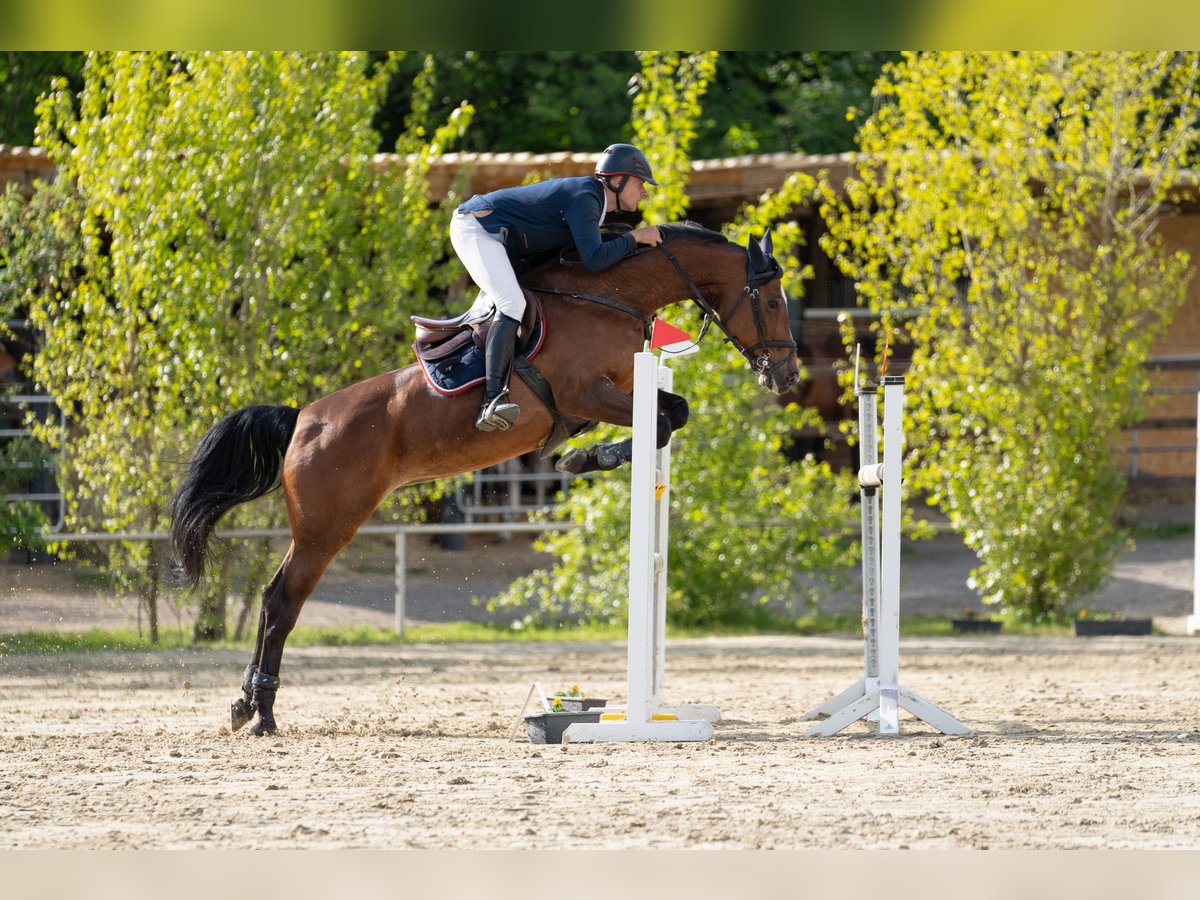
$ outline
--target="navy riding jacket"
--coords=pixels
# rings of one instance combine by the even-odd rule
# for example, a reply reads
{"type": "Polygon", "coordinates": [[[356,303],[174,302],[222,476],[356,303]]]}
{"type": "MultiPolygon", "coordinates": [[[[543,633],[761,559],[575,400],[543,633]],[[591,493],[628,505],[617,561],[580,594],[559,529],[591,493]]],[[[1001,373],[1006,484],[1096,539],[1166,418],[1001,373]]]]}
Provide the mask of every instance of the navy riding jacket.
{"type": "Polygon", "coordinates": [[[490,209],[492,213],[479,219],[485,230],[501,236],[510,260],[516,262],[524,258],[557,251],[574,241],[584,265],[591,271],[601,271],[634,252],[637,243],[628,232],[613,240],[603,241],[599,229],[604,210],[605,198],[602,183],[589,176],[550,179],[527,185],[501,189],[482,195],[475,195],[459,206],[458,212],[467,213],[490,209]]]}

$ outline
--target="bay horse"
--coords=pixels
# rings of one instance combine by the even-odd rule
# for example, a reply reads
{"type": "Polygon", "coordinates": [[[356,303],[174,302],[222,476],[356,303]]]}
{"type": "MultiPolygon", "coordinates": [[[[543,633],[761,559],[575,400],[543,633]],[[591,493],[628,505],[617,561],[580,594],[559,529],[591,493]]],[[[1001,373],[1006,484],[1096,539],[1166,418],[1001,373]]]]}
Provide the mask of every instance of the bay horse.
{"type": "MultiPolygon", "coordinates": [[[[173,570],[179,583],[195,585],[203,574],[209,541],[218,520],[233,507],[282,486],[292,540],[279,567],[263,590],[254,655],[244,674],[241,696],[231,704],[231,728],[236,730],[257,716],[250,733],[261,735],[276,731],[274,708],[284,643],[327,567],[390,492],[403,487],[485,468],[545,446],[557,419],[520,379],[512,378],[511,397],[520,407],[520,417],[508,431],[480,432],[473,427],[482,388],[447,397],[432,389],[417,363],[350,385],[301,408],[266,405],[245,407],[222,418],[201,439],[171,502],[173,570]]],[[[761,385],[777,394],[790,389],[799,379],[795,342],[791,338],[780,264],[773,258],[770,232],[742,247],[692,222],[661,226],[663,242],[598,273],[550,260],[522,276],[527,291],[542,296],[545,340],[535,359],[560,413],[577,421],[632,426],[633,355],[643,349],[655,311],[690,297],[705,311],[705,328],[714,321],[749,362],[761,385]]],[[[570,452],[557,465],[572,473],[613,468],[628,460],[631,440],[570,452]]],[[[656,440],[661,448],[688,419],[685,398],[660,390],[656,440]]]]}

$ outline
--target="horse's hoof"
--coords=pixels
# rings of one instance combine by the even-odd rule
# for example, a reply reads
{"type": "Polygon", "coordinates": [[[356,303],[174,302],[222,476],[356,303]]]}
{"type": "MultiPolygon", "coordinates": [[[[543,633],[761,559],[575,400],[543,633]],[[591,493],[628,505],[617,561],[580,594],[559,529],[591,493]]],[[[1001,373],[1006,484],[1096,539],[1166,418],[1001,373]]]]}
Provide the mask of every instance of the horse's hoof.
{"type": "Polygon", "coordinates": [[[255,736],[265,736],[273,734],[277,731],[277,727],[273,717],[265,718],[260,716],[259,720],[251,727],[250,733],[255,736]]]}
{"type": "Polygon", "coordinates": [[[231,704],[231,731],[237,731],[252,719],[255,711],[253,706],[244,698],[240,698],[231,704]]]}
{"type": "Polygon", "coordinates": [[[582,474],[585,470],[588,454],[586,450],[578,449],[573,449],[560,459],[559,459],[555,465],[556,470],[564,473],[577,475],[582,474]]]}

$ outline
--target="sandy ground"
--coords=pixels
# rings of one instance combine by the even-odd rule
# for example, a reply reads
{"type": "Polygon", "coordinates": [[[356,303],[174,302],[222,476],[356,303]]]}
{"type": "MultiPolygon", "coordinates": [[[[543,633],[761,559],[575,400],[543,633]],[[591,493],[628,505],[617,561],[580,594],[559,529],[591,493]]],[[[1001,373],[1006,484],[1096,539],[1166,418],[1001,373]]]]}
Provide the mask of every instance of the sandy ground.
{"type": "MultiPolygon", "coordinates": [[[[227,650],[0,656],[0,849],[205,848],[558,848],[565,849],[1200,848],[1200,644],[1162,631],[1190,611],[1191,537],[1144,544],[1121,565],[1101,604],[1154,617],[1160,633],[1148,638],[1030,638],[1007,635],[903,640],[900,681],[974,729],[969,737],[944,737],[905,713],[900,737],[883,737],[865,721],[832,738],[808,738],[798,717],[862,675],[862,641],[852,636],[672,641],[666,662],[669,700],[717,704],[724,713],[713,740],[704,743],[530,745],[513,726],[534,679],[553,689],[574,682],[617,701],[626,693],[624,644],[422,645],[287,650],[277,708],[281,733],[261,740],[229,731],[227,715],[246,661],[244,653],[227,650]]],[[[131,613],[51,584],[8,566],[0,596],[0,632],[49,621],[70,629],[131,613]]],[[[906,556],[906,608],[958,610],[967,594],[960,581],[971,562],[950,544],[926,545],[906,556]]],[[[467,552],[452,575],[417,559],[410,599],[415,616],[431,619],[460,601],[464,567],[490,569],[479,552],[467,552]]],[[[391,622],[390,604],[356,601],[349,591],[343,600],[317,600],[305,616],[391,622]]]]}
{"type": "Polygon", "coordinates": [[[914,848],[1199,848],[1200,844],[1200,652],[1190,638],[1035,639],[1003,637],[905,640],[900,678],[906,686],[943,706],[976,732],[968,737],[944,737],[905,715],[900,737],[881,737],[864,721],[831,738],[806,738],[798,715],[849,684],[861,672],[861,641],[836,637],[724,639],[676,642],[668,652],[668,689],[675,701],[716,703],[724,713],[713,740],[704,743],[538,746],[511,737],[515,717],[534,678],[553,686],[579,680],[593,692],[619,698],[625,689],[622,645],[407,646],[289,650],[277,709],[282,731],[264,740],[229,731],[224,717],[245,660],[229,651],[0,657],[0,848],[19,848],[914,848]]]}

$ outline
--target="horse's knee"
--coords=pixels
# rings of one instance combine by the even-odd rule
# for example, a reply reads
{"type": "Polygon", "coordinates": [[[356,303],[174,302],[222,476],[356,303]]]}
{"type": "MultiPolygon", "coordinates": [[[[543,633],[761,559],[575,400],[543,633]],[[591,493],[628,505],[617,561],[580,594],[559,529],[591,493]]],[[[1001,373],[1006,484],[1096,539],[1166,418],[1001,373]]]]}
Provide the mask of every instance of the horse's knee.
{"type": "Polygon", "coordinates": [[[688,402],[684,397],[660,390],[659,395],[659,412],[668,418],[672,431],[678,430],[685,426],[689,420],[690,410],[688,402]]]}
{"type": "Polygon", "coordinates": [[[657,423],[656,446],[659,449],[666,447],[669,442],[674,429],[671,421],[666,415],[660,414],[657,417],[657,423]]]}

